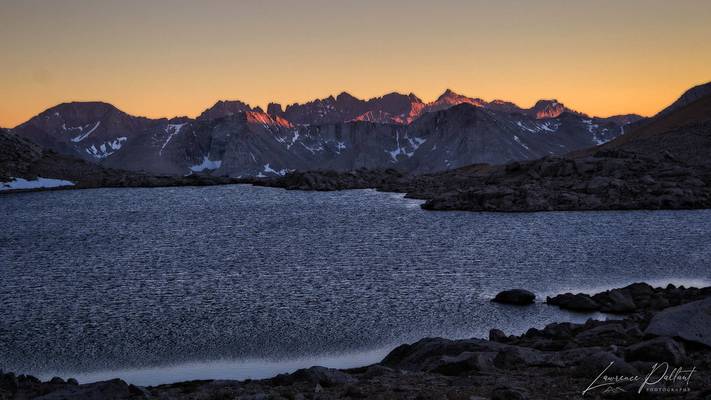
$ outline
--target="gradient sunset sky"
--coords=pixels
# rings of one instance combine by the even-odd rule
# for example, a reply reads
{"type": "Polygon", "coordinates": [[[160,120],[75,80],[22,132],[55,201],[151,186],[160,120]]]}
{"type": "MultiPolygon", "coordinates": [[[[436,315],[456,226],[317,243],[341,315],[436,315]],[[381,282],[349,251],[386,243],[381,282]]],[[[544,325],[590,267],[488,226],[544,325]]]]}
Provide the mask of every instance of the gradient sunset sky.
{"type": "Polygon", "coordinates": [[[62,101],[104,100],[131,114],[153,117],[194,116],[220,99],[238,99],[264,108],[270,100],[286,105],[346,91],[358,97],[374,97],[393,91],[416,94],[426,101],[432,101],[447,88],[476,98],[509,100],[529,108],[538,98],[555,98],[573,108],[597,116],[634,112],[649,116],[673,101],[688,87],[711,80],[711,0],[482,1],[470,0],[380,0],[376,1],[302,0],[243,1],[235,0],[0,0],[0,126],[11,127],[62,101]]]}

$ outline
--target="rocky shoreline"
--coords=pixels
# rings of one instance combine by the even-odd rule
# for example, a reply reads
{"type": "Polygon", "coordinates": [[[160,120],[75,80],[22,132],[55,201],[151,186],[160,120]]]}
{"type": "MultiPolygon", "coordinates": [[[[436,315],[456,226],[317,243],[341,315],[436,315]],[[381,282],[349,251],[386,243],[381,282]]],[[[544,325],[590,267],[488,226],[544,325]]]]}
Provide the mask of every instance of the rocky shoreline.
{"type": "MultiPolygon", "coordinates": [[[[548,298],[547,303],[561,308],[617,313],[620,319],[590,320],[584,323],[552,323],[541,329],[530,328],[523,336],[508,335],[497,329],[491,330],[488,340],[480,339],[452,340],[440,338],[429,338],[397,347],[378,364],[347,370],[314,367],[264,380],[229,381],[190,381],[152,387],[138,387],[117,379],[82,385],[71,379],[54,378],[46,383],[30,376],[0,373],[0,399],[341,399],[466,399],[470,400],[563,399],[637,399],[656,398],[703,399],[711,398],[711,296],[711,287],[701,289],[677,287],[654,288],[643,282],[593,295],[567,293],[548,298]]],[[[528,304],[529,293],[515,292],[525,297],[503,295],[498,299],[504,303],[528,304]]]]}
{"type": "Polygon", "coordinates": [[[20,174],[11,175],[30,180],[40,177],[58,177],[74,182],[74,185],[49,189],[5,190],[1,194],[23,191],[77,189],[111,187],[147,187],[202,186],[233,184],[248,184],[292,190],[329,191],[372,188],[380,191],[403,193],[409,198],[425,200],[421,207],[427,210],[447,210],[506,212],[706,209],[711,208],[711,167],[683,164],[669,154],[662,157],[651,157],[620,150],[604,150],[583,158],[550,157],[528,162],[518,162],[500,166],[478,165],[428,175],[407,175],[394,169],[380,170],[359,170],[346,172],[326,171],[295,171],[278,178],[234,178],[200,174],[181,176],[160,176],[95,167],[83,161],[48,152],[44,153],[20,174]]]}
{"type": "Polygon", "coordinates": [[[621,150],[601,150],[589,156],[576,158],[552,156],[530,162],[517,162],[499,166],[476,165],[435,174],[408,176],[394,170],[362,170],[343,173],[328,171],[294,172],[280,178],[254,182],[254,184],[294,190],[313,190],[320,191],[373,188],[384,191],[406,193],[407,197],[426,200],[422,207],[429,210],[453,210],[507,212],[614,210],[702,209],[711,207],[711,167],[685,164],[670,154],[654,157],[621,150]]]}
{"type": "MultiPolygon", "coordinates": [[[[199,186],[211,186],[235,184],[240,184],[247,183],[240,179],[197,174],[184,176],[154,176],[146,174],[134,173],[127,173],[123,171],[115,171],[116,173],[109,171],[100,176],[96,176],[87,178],[86,176],[77,181],[71,181],[75,184],[71,186],[61,186],[46,188],[13,189],[0,191],[0,196],[14,193],[25,192],[64,190],[94,189],[103,188],[147,188],[170,187],[199,186]]],[[[41,176],[36,175],[26,178],[29,182],[41,176]]]]}

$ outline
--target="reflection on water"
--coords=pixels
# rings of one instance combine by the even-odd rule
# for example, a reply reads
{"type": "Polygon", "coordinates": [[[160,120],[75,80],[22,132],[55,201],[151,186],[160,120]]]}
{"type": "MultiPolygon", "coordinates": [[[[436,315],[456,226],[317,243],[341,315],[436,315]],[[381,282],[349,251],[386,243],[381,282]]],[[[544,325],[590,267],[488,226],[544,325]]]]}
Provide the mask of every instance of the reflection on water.
{"type": "Polygon", "coordinates": [[[376,363],[382,360],[391,349],[387,348],[350,354],[332,355],[325,355],[293,359],[271,360],[216,360],[205,362],[193,362],[182,364],[148,368],[120,370],[108,370],[84,373],[74,373],[67,371],[45,373],[39,377],[44,380],[48,380],[57,375],[74,377],[81,383],[88,383],[118,378],[136,385],[146,386],[190,380],[213,379],[228,379],[237,380],[270,378],[282,373],[289,373],[299,369],[314,366],[322,366],[332,368],[353,368],[376,363]]]}
{"type": "Polygon", "coordinates": [[[710,211],[612,212],[505,214],[422,211],[418,201],[403,199],[401,195],[363,190],[328,193],[311,193],[245,186],[203,188],[109,189],[5,195],[0,202],[0,306],[5,311],[0,323],[0,367],[21,373],[75,375],[91,380],[101,371],[119,372],[136,382],[146,378],[152,383],[226,374],[232,377],[259,377],[315,363],[366,363],[377,361],[387,349],[428,336],[457,338],[486,337],[492,327],[514,334],[555,321],[582,321],[590,316],[565,312],[541,303],[546,295],[567,291],[595,291],[639,281],[709,283],[710,211]],[[498,291],[521,286],[539,294],[539,303],[523,309],[489,302],[498,291]],[[298,360],[276,362],[247,360],[298,360]]]}

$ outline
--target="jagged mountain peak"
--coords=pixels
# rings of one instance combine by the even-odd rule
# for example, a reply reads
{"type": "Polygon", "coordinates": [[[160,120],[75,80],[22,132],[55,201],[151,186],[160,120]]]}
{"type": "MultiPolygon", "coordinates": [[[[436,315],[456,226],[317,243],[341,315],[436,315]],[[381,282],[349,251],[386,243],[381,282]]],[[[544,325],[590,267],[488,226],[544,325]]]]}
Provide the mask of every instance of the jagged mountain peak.
{"type": "Polygon", "coordinates": [[[488,103],[487,108],[497,111],[509,113],[515,112],[518,113],[523,113],[524,111],[517,105],[515,103],[499,99],[495,99],[488,103]]]}
{"type": "Polygon", "coordinates": [[[284,112],[280,103],[276,103],[270,102],[267,107],[267,113],[271,115],[280,115],[284,112]]]}
{"type": "Polygon", "coordinates": [[[419,103],[423,103],[423,101],[417,96],[413,93],[411,91],[408,95],[408,97],[411,101],[419,103]]]}
{"type": "Polygon", "coordinates": [[[437,99],[434,103],[455,104],[467,103],[477,105],[483,105],[487,102],[477,97],[471,97],[460,94],[451,90],[452,89],[446,89],[437,99]]]}
{"type": "Polygon", "coordinates": [[[362,122],[385,123],[397,123],[394,116],[388,113],[381,110],[376,111],[368,111],[347,122],[362,122]]]}
{"type": "Polygon", "coordinates": [[[551,118],[555,118],[561,115],[565,110],[565,106],[557,101],[556,99],[546,100],[542,99],[537,101],[531,110],[532,114],[538,119],[551,118]]]}
{"type": "Polygon", "coordinates": [[[48,110],[74,108],[95,108],[107,110],[108,109],[117,109],[114,105],[106,102],[100,101],[73,101],[71,102],[64,102],[57,105],[48,109],[48,110]]]}
{"type": "Polygon", "coordinates": [[[62,103],[47,109],[29,120],[16,127],[15,129],[31,126],[42,130],[46,132],[51,132],[50,137],[59,132],[63,133],[68,132],[75,132],[81,129],[92,129],[86,125],[90,124],[98,129],[103,123],[104,127],[110,124],[120,124],[128,120],[147,121],[147,118],[131,116],[109,103],[98,101],[76,101],[62,103]]]}
{"type": "Polygon", "coordinates": [[[336,96],[336,101],[341,102],[355,102],[362,101],[349,93],[345,91],[342,92],[336,96]]]}
{"type": "Polygon", "coordinates": [[[412,126],[432,127],[451,126],[453,125],[464,126],[481,118],[486,118],[487,116],[484,108],[475,104],[467,103],[461,103],[452,106],[425,113],[422,116],[412,123],[412,126]]]}
{"type": "Polygon", "coordinates": [[[557,101],[559,100],[556,99],[540,99],[535,103],[534,108],[540,108],[552,106],[552,107],[563,106],[563,104],[557,101]]]}
{"type": "Polygon", "coordinates": [[[459,94],[448,88],[441,94],[435,102],[439,102],[444,101],[450,99],[469,98],[466,96],[462,96],[464,95],[459,94]]]}
{"type": "Polygon", "coordinates": [[[543,119],[556,118],[565,112],[577,115],[585,115],[574,110],[568,108],[556,99],[542,99],[537,101],[533,107],[528,110],[530,115],[537,119],[543,119]]]}
{"type": "Polygon", "coordinates": [[[168,123],[173,124],[188,123],[192,121],[192,120],[190,117],[186,116],[177,116],[179,117],[175,117],[168,119],[167,118],[168,123]]]}
{"type": "Polygon", "coordinates": [[[123,112],[111,104],[99,101],[78,101],[76,102],[68,102],[62,103],[47,109],[36,116],[28,122],[38,118],[52,119],[53,118],[69,118],[73,119],[90,118],[97,118],[109,112],[117,112],[123,114],[123,112]]]}
{"type": "Polygon", "coordinates": [[[241,112],[240,115],[244,115],[245,120],[249,123],[253,123],[258,124],[269,126],[278,126],[286,128],[292,128],[293,126],[289,121],[279,116],[273,116],[263,112],[255,110],[256,111],[249,111],[241,112]]]}
{"type": "Polygon", "coordinates": [[[211,107],[207,109],[196,118],[199,120],[211,120],[216,119],[246,111],[251,111],[254,109],[248,104],[238,100],[219,100],[211,107]]]}
{"type": "Polygon", "coordinates": [[[235,123],[243,123],[264,126],[264,127],[277,126],[285,128],[291,128],[295,126],[292,123],[280,116],[276,115],[271,115],[262,111],[257,107],[252,110],[241,111],[205,122],[204,126],[210,128],[217,126],[234,126],[235,123]]]}
{"type": "Polygon", "coordinates": [[[438,111],[447,108],[464,103],[466,103],[478,106],[485,106],[487,102],[479,98],[473,98],[456,93],[450,89],[446,89],[444,93],[438,97],[439,98],[427,106],[426,112],[438,111]]]}
{"type": "Polygon", "coordinates": [[[213,107],[218,106],[240,106],[249,107],[249,105],[239,100],[218,100],[213,107]]]}
{"type": "MultiPolygon", "coordinates": [[[[329,103],[335,103],[337,98],[332,95],[330,95],[324,98],[319,98],[303,103],[296,102],[286,105],[286,108],[284,112],[288,113],[291,110],[302,108],[304,107],[319,106],[323,105],[324,103],[328,104],[329,103]]],[[[346,95],[348,93],[342,92],[346,95]]]]}
{"type": "Polygon", "coordinates": [[[378,99],[385,100],[399,99],[406,100],[413,103],[424,103],[421,99],[413,93],[410,93],[406,95],[398,92],[393,91],[386,94],[381,97],[375,97],[368,100],[370,101],[374,101],[378,99]]]}

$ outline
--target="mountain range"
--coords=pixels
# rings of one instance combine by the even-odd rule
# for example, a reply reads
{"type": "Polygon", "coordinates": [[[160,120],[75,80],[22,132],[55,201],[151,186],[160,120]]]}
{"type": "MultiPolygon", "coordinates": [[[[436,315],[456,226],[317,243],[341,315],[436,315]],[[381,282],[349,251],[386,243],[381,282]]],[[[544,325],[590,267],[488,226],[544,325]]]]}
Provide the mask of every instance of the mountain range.
{"type": "Polygon", "coordinates": [[[556,100],[541,100],[528,110],[503,100],[486,101],[461,95],[447,89],[436,101],[425,103],[413,94],[392,93],[365,101],[345,93],[301,104],[292,104],[285,107],[274,103],[269,104],[266,111],[239,101],[219,101],[196,118],[151,119],[129,115],[110,104],[99,102],[60,103],[14,128],[12,132],[53,151],[112,168],[156,174],[183,175],[197,173],[234,177],[258,177],[279,176],[293,170],[327,170],[344,171],[362,168],[395,168],[404,172],[419,173],[440,171],[478,163],[502,164],[510,161],[534,159],[553,154],[561,154],[605,143],[622,134],[626,125],[638,122],[643,118],[634,114],[604,118],[591,117],[568,108],[556,100]]]}
{"type": "Polygon", "coordinates": [[[422,208],[435,210],[503,211],[512,212],[579,210],[680,209],[696,209],[711,208],[711,120],[711,83],[690,89],[678,100],[655,116],[627,125],[624,134],[606,143],[560,156],[550,155],[534,160],[495,165],[487,164],[476,164],[429,174],[407,174],[394,170],[360,170],[347,172],[325,171],[297,171],[282,177],[256,181],[254,184],[300,190],[333,190],[375,188],[385,191],[406,193],[408,197],[426,200],[422,208]]]}

